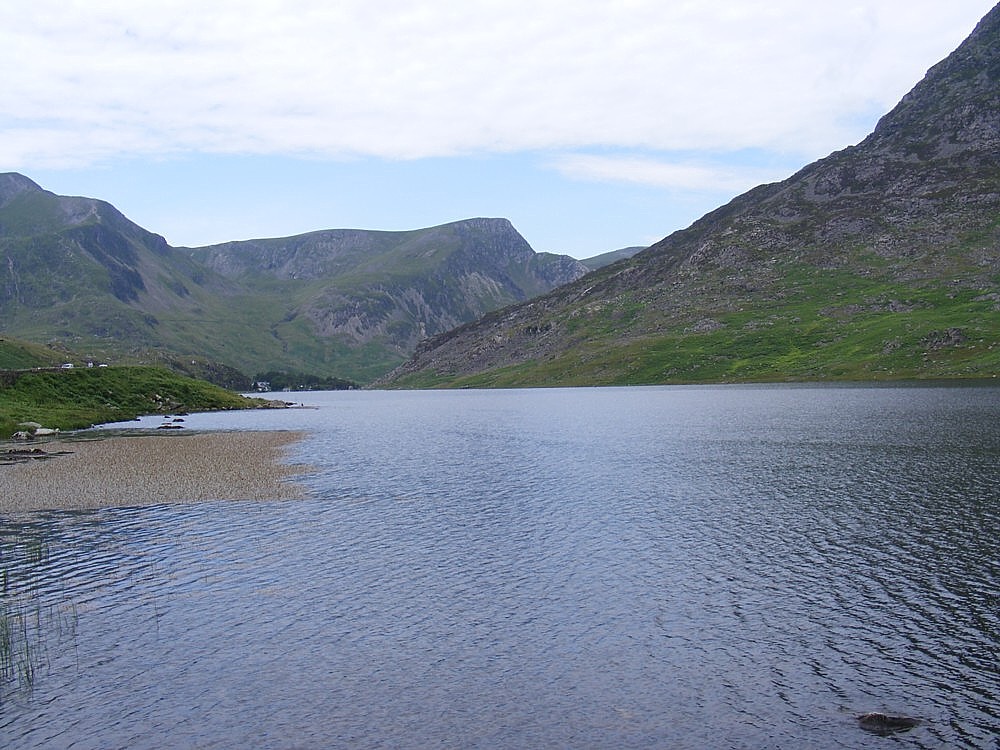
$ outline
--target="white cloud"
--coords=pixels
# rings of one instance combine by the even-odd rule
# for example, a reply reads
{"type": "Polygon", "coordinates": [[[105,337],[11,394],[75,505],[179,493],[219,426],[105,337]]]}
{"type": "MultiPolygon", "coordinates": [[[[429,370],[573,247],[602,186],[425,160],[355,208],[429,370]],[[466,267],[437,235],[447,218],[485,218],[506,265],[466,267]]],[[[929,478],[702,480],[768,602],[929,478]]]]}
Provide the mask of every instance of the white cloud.
{"type": "MultiPolygon", "coordinates": [[[[67,2],[63,0],[8,0],[0,6],[0,64],[6,72],[0,83],[0,165],[16,168],[97,161],[119,155],[157,155],[186,152],[346,155],[410,158],[484,152],[602,147],[667,150],[763,148],[815,156],[859,139],[857,115],[886,110],[936,61],[955,47],[992,3],[982,0],[881,0],[861,1],[737,0],[703,3],[656,0],[498,0],[436,1],[304,0],[298,2],[213,0],[67,2]]],[[[720,179],[691,167],[658,167],[646,179],[689,181],[720,179]]],[[[610,169],[610,164],[576,162],[576,171],[610,169]]]]}
{"type": "Polygon", "coordinates": [[[776,181],[788,176],[788,170],[733,166],[729,164],[714,164],[706,162],[676,161],[639,157],[622,157],[581,154],[562,155],[551,162],[558,171],[571,178],[591,181],[632,183],[674,190],[705,192],[739,193],[763,183],[776,181]]]}

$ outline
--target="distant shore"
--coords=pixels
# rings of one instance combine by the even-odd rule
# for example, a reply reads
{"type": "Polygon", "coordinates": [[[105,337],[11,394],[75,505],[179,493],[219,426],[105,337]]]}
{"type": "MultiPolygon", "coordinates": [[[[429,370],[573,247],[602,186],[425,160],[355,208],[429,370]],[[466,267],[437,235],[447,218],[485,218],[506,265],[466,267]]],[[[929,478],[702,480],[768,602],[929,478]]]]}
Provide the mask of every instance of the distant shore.
{"type": "Polygon", "coordinates": [[[87,509],[215,500],[280,500],[306,497],[306,490],[292,480],[305,468],[281,462],[286,448],[303,437],[300,432],[256,431],[191,433],[178,431],[172,434],[104,437],[92,440],[66,439],[3,445],[0,450],[0,515],[50,509],[87,509]]]}

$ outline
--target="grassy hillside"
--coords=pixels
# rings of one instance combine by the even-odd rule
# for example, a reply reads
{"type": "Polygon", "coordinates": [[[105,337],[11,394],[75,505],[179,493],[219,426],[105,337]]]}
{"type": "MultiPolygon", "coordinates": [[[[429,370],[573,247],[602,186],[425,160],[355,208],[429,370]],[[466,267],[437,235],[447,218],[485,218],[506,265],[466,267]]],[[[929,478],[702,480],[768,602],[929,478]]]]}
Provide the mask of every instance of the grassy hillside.
{"type": "Polygon", "coordinates": [[[251,408],[264,405],[260,400],[246,398],[205,382],[180,376],[163,369],[151,367],[109,367],[21,373],[0,372],[0,438],[7,438],[15,431],[19,422],[32,421],[51,428],[68,429],[84,428],[95,424],[132,419],[143,414],[169,413],[251,408]]]}
{"type": "Polygon", "coordinates": [[[23,369],[57,366],[66,360],[67,355],[53,350],[47,347],[6,336],[0,336],[0,370],[23,369]]]}
{"type": "Polygon", "coordinates": [[[620,260],[630,258],[646,248],[643,246],[632,246],[609,252],[583,259],[581,261],[590,271],[597,270],[620,260]]]}
{"type": "Polygon", "coordinates": [[[736,299],[724,308],[694,307],[683,320],[644,299],[643,292],[622,293],[609,303],[595,305],[581,304],[542,315],[525,328],[519,319],[506,326],[492,325],[487,341],[516,354],[537,347],[535,355],[513,356],[510,363],[470,373],[459,367],[433,366],[400,375],[392,387],[510,387],[532,385],[612,385],[697,382],[994,378],[1000,373],[1000,313],[997,295],[937,282],[903,283],[848,272],[801,266],[785,269],[782,295],[763,300],[736,299]],[[547,351],[544,340],[547,335],[559,336],[562,344],[547,351]]]}

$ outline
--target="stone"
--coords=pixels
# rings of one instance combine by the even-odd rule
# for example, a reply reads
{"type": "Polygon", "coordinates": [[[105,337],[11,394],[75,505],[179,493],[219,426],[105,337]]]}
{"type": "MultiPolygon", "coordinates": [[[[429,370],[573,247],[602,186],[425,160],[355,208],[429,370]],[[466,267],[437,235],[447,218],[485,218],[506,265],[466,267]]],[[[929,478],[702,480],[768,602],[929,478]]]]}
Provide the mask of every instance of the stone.
{"type": "Polygon", "coordinates": [[[907,731],[915,727],[920,723],[918,719],[900,715],[890,715],[879,712],[869,712],[858,717],[858,721],[861,728],[867,731],[882,735],[887,735],[899,732],[907,731]]]}

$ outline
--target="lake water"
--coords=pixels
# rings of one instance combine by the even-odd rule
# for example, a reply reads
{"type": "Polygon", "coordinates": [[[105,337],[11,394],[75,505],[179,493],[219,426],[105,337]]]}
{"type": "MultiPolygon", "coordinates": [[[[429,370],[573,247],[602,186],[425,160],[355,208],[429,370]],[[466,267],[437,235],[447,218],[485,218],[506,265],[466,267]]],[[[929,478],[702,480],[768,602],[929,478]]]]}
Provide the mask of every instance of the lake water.
{"type": "Polygon", "coordinates": [[[83,512],[49,512],[0,521],[2,603],[9,630],[0,704],[0,748],[29,748],[998,748],[1000,706],[1000,389],[992,387],[797,387],[761,386],[467,391],[311,393],[292,396],[317,408],[190,416],[187,429],[307,429],[288,460],[308,464],[309,500],[265,503],[225,502],[83,512]],[[913,730],[883,738],[860,729],[856,716],[872,710],[919,717],[913,730]]]}

